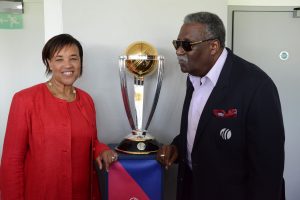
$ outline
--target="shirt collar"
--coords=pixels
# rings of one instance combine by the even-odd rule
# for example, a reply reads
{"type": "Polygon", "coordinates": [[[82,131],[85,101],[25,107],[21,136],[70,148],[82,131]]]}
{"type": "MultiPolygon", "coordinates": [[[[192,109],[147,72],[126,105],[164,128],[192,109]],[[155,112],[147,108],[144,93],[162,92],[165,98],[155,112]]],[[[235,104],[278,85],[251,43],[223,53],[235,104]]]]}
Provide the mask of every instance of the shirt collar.
{"type": "Polygon", "coordinates": [[[226,60],[228,53],[228,52],[225,47],[218,59],[208,73],[203,77],[194,76],[190,74],[189,75],[190,80],[192,83],[194,88],[198,88],[201,84],[200,83],[200,80],[202,84],[208,79],[211,81],[214,86],[215,86],[217,82],[222,69],[226,60]]]}
{"type": "Polygon", "coordinates": [[[226,60],[228,52],[227,52],[226,48],[224,48],[221,54],[218,59],[214,65],[207,74],[206,76],[209,78],[214,85],[215,86],[217,82],[222,69],[226,60]]]}

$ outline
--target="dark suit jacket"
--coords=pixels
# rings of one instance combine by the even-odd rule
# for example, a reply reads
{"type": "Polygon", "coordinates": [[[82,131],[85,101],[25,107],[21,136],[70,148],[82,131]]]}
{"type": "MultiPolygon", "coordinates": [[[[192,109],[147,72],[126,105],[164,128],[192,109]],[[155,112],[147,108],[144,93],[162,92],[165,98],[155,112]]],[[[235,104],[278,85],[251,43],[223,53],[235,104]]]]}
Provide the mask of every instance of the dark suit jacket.
{"type": "Polygon", "coordinates": [[[188,110],[193,91],[193,87],[188,78],[187,83],[187,89],[182,114],[180,135],[176,136],[172,143],[176,145],[179,151],[179,166],[178,170],[177,197],[178,200],[186,200],[187,192],[183,188],[192,187],[192,195],[194,200],[279,200],[284,198],[284,183],[283,179],[284,161],[284,129],[281,109],[279,97],[276,86],[273,82],[261,69],[237,56],[228,49],[228,56],[220,75],[218,81],[211,94],[205,106],[199,121],[192,152],[192,181],[186,173],[187,167],[186,155],[188,110]],[[229,116],[217,116],[214,112],[218,110],[227,112],[236,108],[237,113],[229,116]],[[220,132],[225,128],[227,135],[220,132]]]}

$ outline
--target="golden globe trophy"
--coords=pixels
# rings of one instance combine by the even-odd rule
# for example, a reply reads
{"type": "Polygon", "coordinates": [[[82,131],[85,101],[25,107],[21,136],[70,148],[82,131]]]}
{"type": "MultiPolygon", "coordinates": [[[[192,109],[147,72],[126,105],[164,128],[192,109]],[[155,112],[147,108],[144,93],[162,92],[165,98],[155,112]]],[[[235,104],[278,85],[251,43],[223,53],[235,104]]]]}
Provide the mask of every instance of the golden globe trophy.
{"type": "Polygon", "coordinates": [[[149,43],[142,41],[138,41],[129,45],[125,52],[125,55],[119,57],[119,70],[121,86],[121,91],[124,105],[128,120],[132,130],[130,134],[116,147],[116,150],[124,153],[133,154],[146,154],[155,153],[159,148],[157,142],[147,131],[155,110],[158,101],[163,77],[164,61],[164,57],[158,55],[157,50],[149,43]],[[144,114],[144,86],[145,76],[149,75],[157,71],[157,78],[153,85],[157,85],[155,87],[152,104],[149,113],[144,114]],[[127,79],[126,74],[133,75],[133,95],[129,99],[127,84],[127,79]],[[144,125],[143,118],[148,115],[147,121],[144,125]],[[133,118],[133,113],[135,113],[135,118],[133,118]],[[132,108],[134,103],[134,111],[132,108]]]}

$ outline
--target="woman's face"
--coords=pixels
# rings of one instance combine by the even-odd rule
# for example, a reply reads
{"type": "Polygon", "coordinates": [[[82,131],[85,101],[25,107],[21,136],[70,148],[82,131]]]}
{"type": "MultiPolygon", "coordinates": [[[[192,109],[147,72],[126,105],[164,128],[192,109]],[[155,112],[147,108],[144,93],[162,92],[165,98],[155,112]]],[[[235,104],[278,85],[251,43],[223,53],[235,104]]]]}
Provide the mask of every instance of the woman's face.
{"type": "Polygon", "coordinates": [[[79,52],[78,47],[75,45],[69,45],[71,46],[66,46],[61,49],[60,51],[55,53],[53,57],[49,60],[48,61],[50,70],[52,71],[52,80],[56,82],[65,86],[71,86],[77,79],[80,75],[81,69],[81,64],[79,52]]]}

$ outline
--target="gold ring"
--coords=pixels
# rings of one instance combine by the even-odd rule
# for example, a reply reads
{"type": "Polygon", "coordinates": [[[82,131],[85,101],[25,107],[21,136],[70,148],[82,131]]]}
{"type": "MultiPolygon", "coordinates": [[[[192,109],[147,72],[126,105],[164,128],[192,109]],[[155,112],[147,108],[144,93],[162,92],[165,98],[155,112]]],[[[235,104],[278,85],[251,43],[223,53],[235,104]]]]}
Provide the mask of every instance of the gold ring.
{"type": "Polygon", "coordinates": [[[119,155],[115,155],[113,156],[112,157],[113,162],[114,161],[117,160],[118,156],[119,155]]]}

